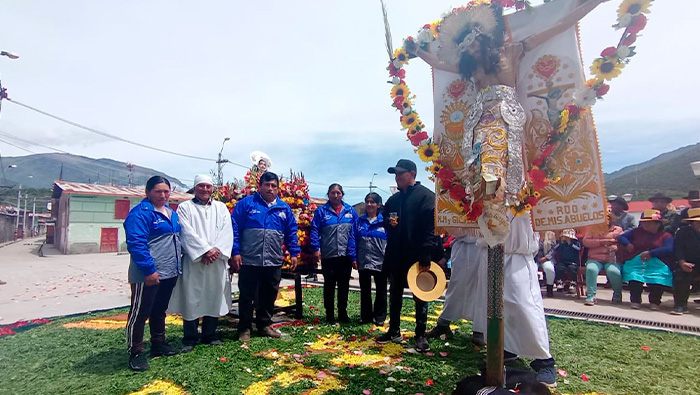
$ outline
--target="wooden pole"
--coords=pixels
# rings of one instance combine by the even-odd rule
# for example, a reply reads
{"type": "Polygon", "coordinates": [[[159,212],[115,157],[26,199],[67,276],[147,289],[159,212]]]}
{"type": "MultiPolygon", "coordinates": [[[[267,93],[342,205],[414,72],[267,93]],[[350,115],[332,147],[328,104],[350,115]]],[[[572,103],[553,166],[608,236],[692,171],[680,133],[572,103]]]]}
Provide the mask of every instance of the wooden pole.
{"type": "Polygon", "coordinates": [[[504,371],[504,358],[503,354],[504,344],[503,313],[504,264],[504,246],[501,244],[494,247],[488,247],[488,276],[487,325],[487,334],[488,344],[487,348],[486,383],[488,386],[503,387],[505,382],[504,371]]]}

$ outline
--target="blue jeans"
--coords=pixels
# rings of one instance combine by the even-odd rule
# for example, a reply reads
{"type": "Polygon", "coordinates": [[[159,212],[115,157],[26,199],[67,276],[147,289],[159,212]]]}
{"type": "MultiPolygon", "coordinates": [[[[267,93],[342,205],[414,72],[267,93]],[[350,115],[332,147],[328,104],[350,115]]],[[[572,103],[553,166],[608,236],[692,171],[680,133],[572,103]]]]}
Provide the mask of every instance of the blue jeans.
{"type": "Polygon", "coordinates": [[[588,298],[596,297],[597,289],[597,276],[603,268],[606,270],[607,276],[612,286],[614,299],[617,295],[617,299],[621,300],[622,288],[622,265],[618,263],[603,263],[596,261],[588,261],[586,265],[586,282],[588,298]]]}

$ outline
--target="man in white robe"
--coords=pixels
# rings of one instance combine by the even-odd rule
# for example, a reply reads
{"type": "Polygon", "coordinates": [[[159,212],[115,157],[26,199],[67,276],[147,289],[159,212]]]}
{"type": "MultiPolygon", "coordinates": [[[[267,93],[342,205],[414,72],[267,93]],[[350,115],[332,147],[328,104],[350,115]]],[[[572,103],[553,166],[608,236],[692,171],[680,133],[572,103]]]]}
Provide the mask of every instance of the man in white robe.
{"type": "Polygon", "coordinates": [[[177,211],[181,228],[181,239],[183,247],[183,273],[174,290],[169,305],[169,312],[182,314],[184,323],[183,352],[191,351],[200,339],[202,344],[219,345],[224,344],[217,338],[216,331],[218,318],[229,313],[232,304],[231,291],[231,281],[227,263],[231,254],[233,243],[233,234],[231,218],[228,210],[224,203],[212,199],[213,185],[212,178],[206,175],[197,175],[195,179],[194,198],[179,205],[177,211]],[[202,320],[201,340],[198,331],[200,316],[202,320]]]}

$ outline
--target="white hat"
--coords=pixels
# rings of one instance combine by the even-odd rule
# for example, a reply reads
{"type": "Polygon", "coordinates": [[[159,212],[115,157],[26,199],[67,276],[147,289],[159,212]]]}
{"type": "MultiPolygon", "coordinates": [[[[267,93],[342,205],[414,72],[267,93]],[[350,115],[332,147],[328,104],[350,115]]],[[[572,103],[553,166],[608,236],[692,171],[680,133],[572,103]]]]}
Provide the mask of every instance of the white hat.
{"type": "Polygon", "coordinates": [[[260,160],[264,160],[266,162],[268,170],[272,168],[272,164],[271,160],[267,154],[261,151],[253,151],[250,156],[251,160],[254,165],[258,164],[260,160]]]}
{"type": "Polygon", "coordinates": [[[214,185],[212,177],[208,175],[202,174],[200,174],[195,176],[194,182],[194,186],[197,186],[198,184],[205,183],[213,186],[214,185]]]}

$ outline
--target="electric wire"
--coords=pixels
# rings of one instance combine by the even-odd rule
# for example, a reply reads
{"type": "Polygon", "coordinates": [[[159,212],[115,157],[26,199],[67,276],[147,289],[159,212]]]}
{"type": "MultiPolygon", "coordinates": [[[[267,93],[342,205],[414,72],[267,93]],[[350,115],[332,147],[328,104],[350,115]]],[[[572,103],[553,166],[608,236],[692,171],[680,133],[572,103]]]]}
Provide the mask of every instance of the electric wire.
{"type": "Polygon", "coordinates": [[[43,145],[32,141],[26,140],[8,133],[4,132],[4,130],[0,130],[0,135],[3,136],[14,139],[21,142],[28,144],[33,145],[51,150],[61,153],[67,154],[71,154],[69,152],[48,146],[43,145]]]}

